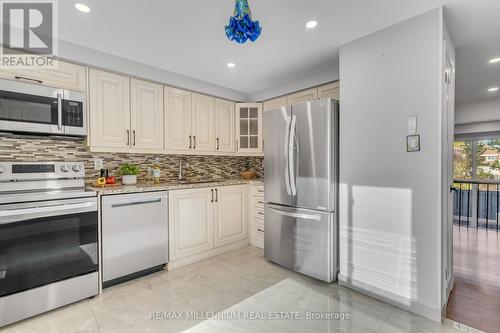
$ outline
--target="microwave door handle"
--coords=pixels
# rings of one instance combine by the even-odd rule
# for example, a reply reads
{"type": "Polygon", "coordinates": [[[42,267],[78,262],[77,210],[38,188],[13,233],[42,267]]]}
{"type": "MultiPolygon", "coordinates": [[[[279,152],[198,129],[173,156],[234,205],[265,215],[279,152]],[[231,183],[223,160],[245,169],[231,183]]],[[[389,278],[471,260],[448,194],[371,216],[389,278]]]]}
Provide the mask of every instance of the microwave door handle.
{"type": "Polygon", "coordinates": [[[63,93],[59,92],[57,94],[57,108],[58,108],[57,112],[58,120],[57,118],[58,125],[57,123],[58,130],[62,131],[62,94],[63,93]]]}
{"type": "Polygon", "coordinates": [[[285,168],[284,173],[286,190],[288,195],[291,195],[290,181],[289,164],[289,149],[288,149],[290,133],[290,123],[291,117],[287,115],[286,124],[285,136],[284,145],[284,150],[285,164],[285,168]]]}
{"type": "Polygon", "coordinates": [[[294,144],[295,136],[296,120],[296,116],[294,115],[293,114],[291,122],[291,126],[289,140],[289,151],[288,158],[290,174],[290,179],[291,195],[294,196],[297,194],[295,177],[295,157],[294,144]]]}
{"type": "Polygon", "coordinates": [[[11,223],[30,218],[48,217],[53,216],[64,215],[64,213],[68,213],[72,214],[77,213],[96,210],[96,204],[93,202],[84,202],[82,203],[68,204],[54,205],[39,207],[35,207],[16,209],[0,211],[0,225],[5,224],[11,223]]]}

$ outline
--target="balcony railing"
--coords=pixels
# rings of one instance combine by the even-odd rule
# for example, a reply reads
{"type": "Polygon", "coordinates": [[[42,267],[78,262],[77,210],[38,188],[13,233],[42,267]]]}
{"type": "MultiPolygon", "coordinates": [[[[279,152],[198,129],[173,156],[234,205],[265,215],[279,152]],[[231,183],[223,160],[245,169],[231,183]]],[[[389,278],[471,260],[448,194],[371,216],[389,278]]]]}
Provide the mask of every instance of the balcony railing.
{"type": "Polygon", "coordinates": [[[453,218],[454,223],[462,227],[492,229],[498,232],[500,227],[499,223],[500,193],[500,181],[488,180],[454,180],[453,218]]]}

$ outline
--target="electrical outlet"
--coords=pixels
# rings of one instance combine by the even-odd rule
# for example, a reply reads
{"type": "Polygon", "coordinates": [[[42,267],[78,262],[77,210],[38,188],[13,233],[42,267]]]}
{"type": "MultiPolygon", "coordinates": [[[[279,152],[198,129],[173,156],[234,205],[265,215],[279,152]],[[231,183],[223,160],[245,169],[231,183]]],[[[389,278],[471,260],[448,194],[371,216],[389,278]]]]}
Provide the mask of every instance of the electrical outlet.
{"type": "Polygon", "coordinates": [[[94,159],[94,168],[95,170],[99,170],[103,169],[103,160],[101,159],[94,159]]]}

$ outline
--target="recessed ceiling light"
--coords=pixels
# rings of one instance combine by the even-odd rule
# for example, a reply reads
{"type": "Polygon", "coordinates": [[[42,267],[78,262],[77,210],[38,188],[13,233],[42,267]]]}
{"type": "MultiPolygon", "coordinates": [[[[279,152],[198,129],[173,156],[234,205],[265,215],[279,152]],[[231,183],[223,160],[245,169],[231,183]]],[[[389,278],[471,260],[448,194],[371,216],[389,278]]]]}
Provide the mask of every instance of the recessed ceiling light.
{"type": "Polygon", "coordinates": [[[310,20],[312,21],[308,21],[306,24],[306,28],[311,29],[315,28],[318,24],[318,22],[314,20],[310,20]]]}
{"type": "Polygon", "coordinates": [[[495,92],[499,90],[499,87],[492,87],[488,89],[488,92],[495,92]]]}
{"type": "Polygon", "coordinates": [[[227,63],[227,67],[230,68],[235,68],[236,66],[236,64],[231,62],[229,63],[227,63]]]}
{"type": "Polygon", "coordinates": [[[82,12],[86,13],[90,12],[90,8],[86,5],[82,3],[75,3],[74,5],[76,9],[77,9],[82,12]]]}
{"type": "Polygon", "coordinates": [[[489,60],[489,63],[492,64],[500,62],[500,57],[496,57],[498,58],[493,58],[489,60]]]}

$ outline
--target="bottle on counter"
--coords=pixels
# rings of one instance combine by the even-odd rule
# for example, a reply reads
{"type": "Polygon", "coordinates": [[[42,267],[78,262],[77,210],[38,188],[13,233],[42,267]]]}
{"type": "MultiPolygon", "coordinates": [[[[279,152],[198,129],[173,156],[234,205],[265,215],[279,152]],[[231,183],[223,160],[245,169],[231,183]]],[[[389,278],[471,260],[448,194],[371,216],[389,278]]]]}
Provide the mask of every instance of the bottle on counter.
{"type": "Polygon", "coordinates": [[[153,167],[153,171],[154,183],[156,184],[160,184],[160,175],[161,177],[160,166],[159,160],[160,159],[156,158],[153,167]]]}

